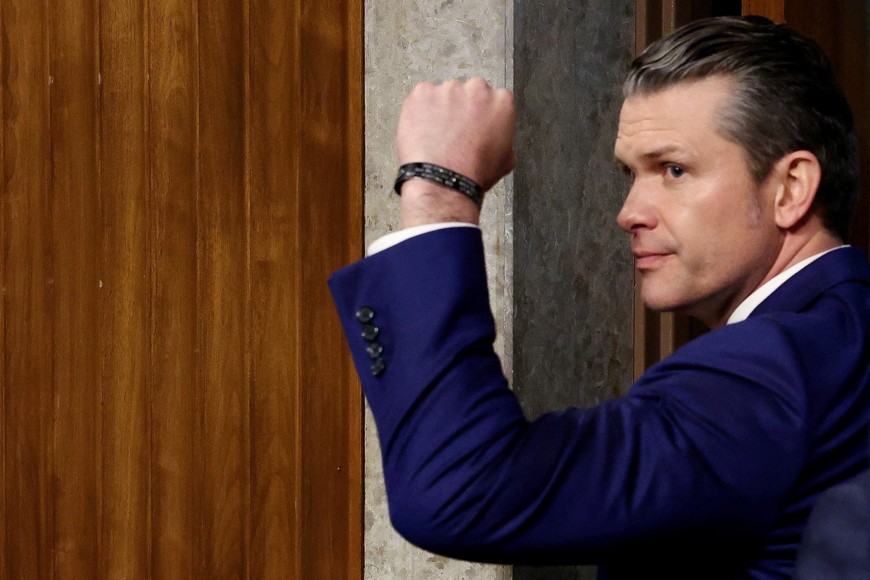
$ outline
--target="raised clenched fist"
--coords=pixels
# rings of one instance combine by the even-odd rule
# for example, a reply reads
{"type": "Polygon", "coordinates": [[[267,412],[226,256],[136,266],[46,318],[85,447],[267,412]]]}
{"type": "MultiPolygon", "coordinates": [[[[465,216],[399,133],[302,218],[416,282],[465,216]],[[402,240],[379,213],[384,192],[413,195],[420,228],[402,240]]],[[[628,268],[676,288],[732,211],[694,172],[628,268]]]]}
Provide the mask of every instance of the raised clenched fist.
{"type": "MultiPolygon", "coordinates": [[[[397,131],[397,141],[399,164],[414,162],[426,162],[440,165],[471,178],[486,191],[513,169],[515,163],[514,144],[516,115],[512,93],[505,89],[493,89],[483,78],[475,77],[466,82],[448,81],[441,84],[422,83],[416,86],[404,102],[397,131]]],[[[420,180],[413,180],[404,186],[402,191],[434,190],[429,184],[419,184],[420,180]]],[[[445,195],[442,203],[459,202],[452,197],[445,195]]],[[[406,203],[403,198],[403,222],[406,214],[406,203]]],[[[432,206],[434,195],[426,202],[432,206]]]]}

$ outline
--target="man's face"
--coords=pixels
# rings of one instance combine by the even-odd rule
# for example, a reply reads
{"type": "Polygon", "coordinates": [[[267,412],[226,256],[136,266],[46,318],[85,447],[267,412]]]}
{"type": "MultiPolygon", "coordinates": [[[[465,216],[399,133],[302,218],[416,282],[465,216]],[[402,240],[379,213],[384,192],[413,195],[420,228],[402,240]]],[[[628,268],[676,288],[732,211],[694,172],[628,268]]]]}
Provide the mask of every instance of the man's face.
{"type": "Polygon", "coordinates": [[[782,243],[782,237],[773,220],[772,203],[775,192],[770,183],[756,184],[750,174],[742,148],[721,136],[717,130],[717,116],[728,105],[731,82],[724,77],[712,77],[700,81],[684,83],[651,95],[630,97],[623,103],[614,154],[632,175],[631,189],[617,218],[620,227],[631,235],[631,245],[642,280],[641,296],[645,304],[652,309],[681,311],[693,315],[712,327],[723,325],[732,310],[768,277],[782,243]]]}

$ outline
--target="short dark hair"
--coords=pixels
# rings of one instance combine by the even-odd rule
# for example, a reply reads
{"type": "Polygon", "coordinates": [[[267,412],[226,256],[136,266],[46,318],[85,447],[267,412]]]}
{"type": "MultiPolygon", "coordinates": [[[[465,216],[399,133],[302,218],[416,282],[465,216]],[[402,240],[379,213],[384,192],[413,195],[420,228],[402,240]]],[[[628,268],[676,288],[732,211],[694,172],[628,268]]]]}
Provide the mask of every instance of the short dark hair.
{"type": "Polygon", "coordinates": [[[818,158],[822,173],[814,207],[822,216],[826,227],[843,238],[847,237],[859,187],[857,142],[851,109],[836,80],[831,64],[814,41],[784,26],[759,17],[717,17],[692,22],[666,37],[651,44],[633,63],[623,87],[624,96],[651,94],[678,84],[720,75],[736,81],[732,103],[722,113],[720,128],[722,136],[740,145],[745,151],[749,168],[758,184],[767,177],[776,161],[792,151],[808,150],[818,158]]]}

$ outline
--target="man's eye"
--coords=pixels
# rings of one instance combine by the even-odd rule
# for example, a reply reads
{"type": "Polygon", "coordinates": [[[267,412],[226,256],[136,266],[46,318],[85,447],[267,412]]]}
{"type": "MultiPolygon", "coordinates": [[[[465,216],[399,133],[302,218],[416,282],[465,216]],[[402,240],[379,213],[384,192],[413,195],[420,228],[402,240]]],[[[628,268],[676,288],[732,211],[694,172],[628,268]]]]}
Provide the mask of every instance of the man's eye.
{"type": "Polygon", "coordinates": [[[685,169],[678,165],[670,164],[666,166],[666,170],[669,176],[673,178],[678,178],[682,177],[685,173],[685,169]]]}

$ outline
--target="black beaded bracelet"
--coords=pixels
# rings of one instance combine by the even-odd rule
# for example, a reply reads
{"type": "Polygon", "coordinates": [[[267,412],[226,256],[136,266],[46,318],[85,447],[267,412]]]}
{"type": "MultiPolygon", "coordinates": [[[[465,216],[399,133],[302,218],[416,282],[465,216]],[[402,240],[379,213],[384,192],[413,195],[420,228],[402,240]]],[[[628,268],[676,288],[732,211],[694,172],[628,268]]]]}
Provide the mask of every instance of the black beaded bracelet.
{"type": "Polygon", "coordinates": [[[474,181],[463,175],[434,164],[422,162],[415,162],[402,165],[399,170],[394,186],[394,191],[401,196],[401,188],[405,181],[416,177],[437,183],[460,192],[472,200],[479,208],[482,204],[483,196],[482,188],[474,181]]]}

